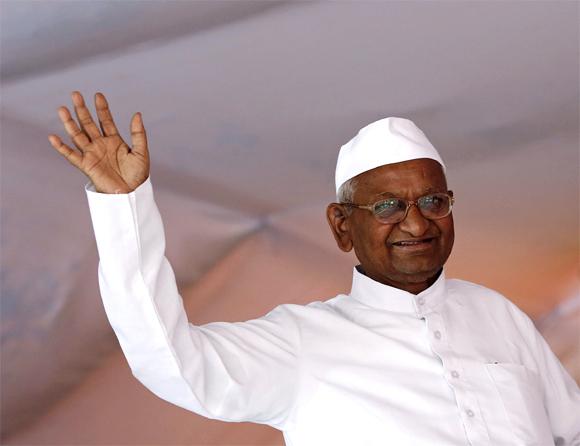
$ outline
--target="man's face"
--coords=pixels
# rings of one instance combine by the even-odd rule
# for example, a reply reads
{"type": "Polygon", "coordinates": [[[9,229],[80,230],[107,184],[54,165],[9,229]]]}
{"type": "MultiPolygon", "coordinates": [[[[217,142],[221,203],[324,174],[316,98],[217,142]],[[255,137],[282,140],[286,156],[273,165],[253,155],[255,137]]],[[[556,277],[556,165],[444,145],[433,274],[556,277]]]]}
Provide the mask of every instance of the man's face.
{"type": "MultiPolygon", "coordinates": [[[[370,211],[353,208],[350,214],[344,213],[344,218],[337,214],[337,206],[329,205],[328,218],[340,248],[348,252],[353,248],[365,274],[375,280],[410,292],[417,293],[427,288],[431,284],[451,253],[454,240],[454,228],[452,215],[436,220],[429,220],[424,217],[416,206],[411,206],[405,219],[397,224],[384,224],[378,221],[370,211]],[[413,241],[413,244],[400,244],[404,241],[413,241]]],[[[430,193],[447,192],[446,180],[441,167],[436,161],[429,159],[418,159],[379,167],[359,175],[354,200],[355,204],[370,204],[384,198],[393,197],[415,200],[430,193]]]]}

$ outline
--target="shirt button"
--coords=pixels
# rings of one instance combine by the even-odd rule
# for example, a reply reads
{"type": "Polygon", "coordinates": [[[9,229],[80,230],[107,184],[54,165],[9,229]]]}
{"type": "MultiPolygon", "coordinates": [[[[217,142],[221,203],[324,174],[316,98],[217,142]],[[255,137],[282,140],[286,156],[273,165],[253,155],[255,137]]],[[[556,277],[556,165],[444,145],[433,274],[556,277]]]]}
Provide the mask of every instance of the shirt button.
{"type": "Polygon", "coordinates": [[[422,297],[419,297],[418,300],[418,304],[420,305],[424,305],[425,301],[426,300],[422,297]]]}
{"type": "Polygon", "coordinates": [[[457,378],[459,377],[459,373],[455,370],[454,369],[451,373],[451,374],[453,378],[457,378]]]}
{"type": "Polygon", "coordinates": [[[440,331],[438,330],[437,329],[434,333],[435,338],[437,339],[441,339],[441,335],[442,336],[440,331]]]}
{"type": "Polygon", "coordinates": [[[471,409],[467,409],[469,410],[466,410],[466,413],[468,417],[474,417],[475,414],[474,413],[471,409]]]}

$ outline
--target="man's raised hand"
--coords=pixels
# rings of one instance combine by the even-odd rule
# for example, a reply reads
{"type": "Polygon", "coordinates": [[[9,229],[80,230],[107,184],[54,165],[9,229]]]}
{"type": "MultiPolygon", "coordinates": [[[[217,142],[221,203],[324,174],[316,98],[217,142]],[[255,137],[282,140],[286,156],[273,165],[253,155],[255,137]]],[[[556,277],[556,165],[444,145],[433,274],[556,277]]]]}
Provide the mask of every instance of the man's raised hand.
{"type": "Polygon", "coordinates": [[[96,192],[109,193],[130,193],[146,180],[149,175],[150,163],[145,130],[140,113],[134,113],[130,123],[132,148],[125,143],[119,134],[114,122],[105,97],[102,93],[96,92],[95,97],[95,105],[100,126],[100,130],[95,124],[80,92],[75,91],[71,94],[76,115],[79,125],[73,119],[68,109],[64,106],[59,107],[58,111],[59,117],[78,151],[66,145],[57,135],[50,134],[48,138],[52,146],[72,164],[88,176],[95,186],[96,192]]]}

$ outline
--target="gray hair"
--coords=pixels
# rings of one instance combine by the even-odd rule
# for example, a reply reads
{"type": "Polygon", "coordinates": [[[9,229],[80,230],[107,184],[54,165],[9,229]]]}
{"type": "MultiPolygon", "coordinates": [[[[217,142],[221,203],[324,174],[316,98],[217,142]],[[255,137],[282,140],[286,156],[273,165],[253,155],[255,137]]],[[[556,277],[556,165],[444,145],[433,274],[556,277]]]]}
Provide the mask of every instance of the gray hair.
{"type": "MultiPolygon", "coordinates": [[[[337,195],[337,201],[340,203],[353,203],[354,199],[354,195],[358,184],[357,178],[353,177],[342,184],[339,188],[337,195]]],[[[347,216],[353,210],[349,207],[346,207],[347,216]]]]}

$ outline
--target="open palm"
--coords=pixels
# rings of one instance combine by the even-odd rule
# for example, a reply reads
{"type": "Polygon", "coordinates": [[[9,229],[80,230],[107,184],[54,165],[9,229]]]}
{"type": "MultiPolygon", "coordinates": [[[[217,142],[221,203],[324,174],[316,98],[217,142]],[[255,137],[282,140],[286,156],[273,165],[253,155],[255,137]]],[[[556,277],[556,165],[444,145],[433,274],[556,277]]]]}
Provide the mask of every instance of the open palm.
{"type": "Polygon", "coordinates": [[[71,95],[79,125],[73,119],[68,109],[64,106],[59,107],[58,111],[59,117],[77,150],[73,149],[67,145],[56,135],[52,134],[48,137],[51,145],[71,163],[91,179],[97,192],[110,193],[127,193],[132,191],[145,181],[149,175],[150,163],[145,130],[140,113],[135,113],[130,121],[132,149],[125,143],[119,134],[108,106],[105,96],[99,92],[95,94],[95,106],[101,130],[95,124],[80,92],[74,91],[71,95]]]}

